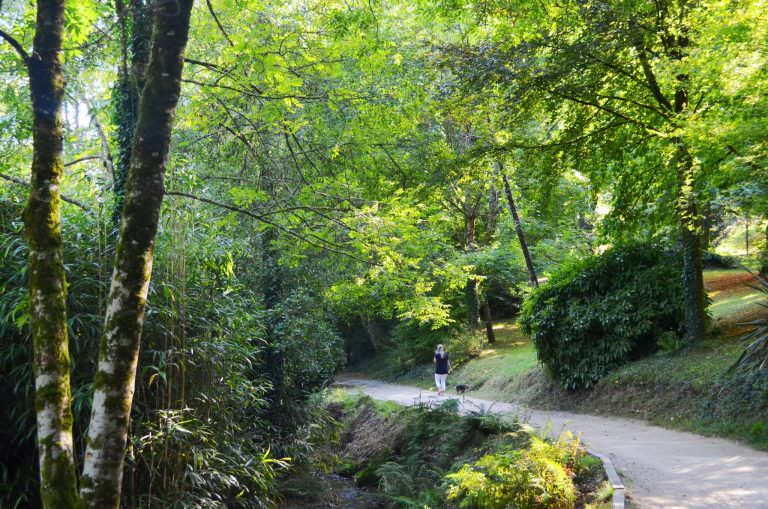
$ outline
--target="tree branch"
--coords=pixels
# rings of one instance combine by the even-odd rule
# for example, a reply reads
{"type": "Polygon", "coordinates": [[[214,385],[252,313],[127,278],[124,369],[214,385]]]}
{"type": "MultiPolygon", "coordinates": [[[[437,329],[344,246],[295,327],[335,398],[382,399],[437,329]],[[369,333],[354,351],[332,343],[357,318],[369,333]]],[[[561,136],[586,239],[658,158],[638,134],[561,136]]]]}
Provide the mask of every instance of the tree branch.
{"type": "Polygon", "coordinates": [[[5,39],[15,50],[20,56],[24,62],[26,64],[29,59],[29,56],[20,43],[16,39],[6,32],[0,28],[0,38],[5,39]]]}
{"type": "Polygon", "coordinates": [[[235,47],[233,42],[224,28],[220,22],[210,2],[210,0],[206,0],[207,7],[215,22],[221,32],[231,47],[235,47]]]}
{"type": "Polygon", "coordinates": [[[635,37],[635,46],[648,86],[658,103],[665,109],[670,112],[674,111],[674,108],[664,95],[650,65],[646,51],[640,35],[638,33],[635,37]]]}
{"type": "Polygon", "coordinates": [[[67,167],[72,166],[78,163],[89,160],[101,159],[101,157],[99,156],[84,156],[71,161],[64,164],[64,167],[67,167]]]}
{"type": "MultiPolygon", "coordinates": [[[[74,205],[80,208],[89,214],[93,215],[93,211],[83,203],[77,200],[68,197],[62,194],[60,194],[61,199],[66,202],[74,205]]],[[[29,183],[20,179],[18,179],[2,173],[0,173],[0,178],[7,180],[21,186],[30,187],[29,183]]]]}
{"type": "Polygon", "coordinates": [[[327,241],[315,236],[322,244],[315,243],[309,240],[304,236],[297,233],[275,222],[268,219],[263,215],[257,214],[245,209],[213,200],[208,198],[197,196],[189,193],[173,191],[166,191],[165,195],[179,196],[210,204],[224,209],[251,217],[259,221],[274,227],[283,232],[304,242],[315,247],[347,257],[364,263],[365,261],[350,253],[336,249],[329,246],[327,241]]]}

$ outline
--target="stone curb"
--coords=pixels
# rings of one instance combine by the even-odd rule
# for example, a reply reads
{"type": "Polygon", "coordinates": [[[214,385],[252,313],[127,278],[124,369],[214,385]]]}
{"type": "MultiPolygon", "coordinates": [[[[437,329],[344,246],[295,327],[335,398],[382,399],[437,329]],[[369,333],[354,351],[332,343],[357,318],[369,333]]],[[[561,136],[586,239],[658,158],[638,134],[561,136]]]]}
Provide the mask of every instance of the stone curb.
{"type": "Polygon", "coordinates": [[[613,488],[613,492],[612,509],[625,509],[625,501],[626,489],[613,464],[609,456],[592,451],[588,451],[588,452],[602,461],[608,479],[613,488]]]}

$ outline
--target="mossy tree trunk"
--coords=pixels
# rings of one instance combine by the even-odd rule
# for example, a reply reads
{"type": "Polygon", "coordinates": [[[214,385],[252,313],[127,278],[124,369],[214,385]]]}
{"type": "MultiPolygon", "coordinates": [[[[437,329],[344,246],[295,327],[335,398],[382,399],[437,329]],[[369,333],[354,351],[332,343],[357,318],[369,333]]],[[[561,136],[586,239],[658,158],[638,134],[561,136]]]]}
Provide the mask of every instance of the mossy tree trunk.
{"type": "Polygon", "coordinates": [[[158,2],[155,7],[155,17],[147,79],[141,98],[125,198],[122,223],[106,311],[104,333],[101,339],[98,368],[94,381],[94,398],[80,491],[87,508],[118,509],[128,428],[134,389],[140,339],[153,260],[153,251],[164,192],[164,178],[174,116],[180,93],[184,53],[188,36],[192,0],[179,0],[172,2],[158,2]]]}
{"type": "Polygon", "coordinates": [[[33,157],[30,194],[24,214],[25,234],[29,247],[29,286],[31,305],[35,376],[35,399],[42,501],[44,507],[65,509],[78,507],[77,485],[73,446],[70,382],[70,365],[66,311],[66,287],[60,223],[60,189],[63,172],[63,145],[62,100],[65,87],[61,58],[65,5],[64,0],[40,0],[37,4],[36,24],[33,54],[27,57],[33,115],[33,157]]]}

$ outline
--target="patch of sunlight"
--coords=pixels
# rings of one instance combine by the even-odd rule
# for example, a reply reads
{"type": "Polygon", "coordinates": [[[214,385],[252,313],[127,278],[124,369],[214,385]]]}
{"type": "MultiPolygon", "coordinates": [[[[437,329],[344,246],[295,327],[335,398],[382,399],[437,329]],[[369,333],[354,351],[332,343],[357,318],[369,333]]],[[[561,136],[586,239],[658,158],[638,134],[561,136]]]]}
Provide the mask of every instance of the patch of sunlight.
{"type": "Polygon", "coordinates": [[[731,315],[737,315],[758,307],[760,303],[764,298],[764,294],[757,292],[728,297],[713,303],[710,307],[712,314],[715,318],[722,318],[731,315]]]}

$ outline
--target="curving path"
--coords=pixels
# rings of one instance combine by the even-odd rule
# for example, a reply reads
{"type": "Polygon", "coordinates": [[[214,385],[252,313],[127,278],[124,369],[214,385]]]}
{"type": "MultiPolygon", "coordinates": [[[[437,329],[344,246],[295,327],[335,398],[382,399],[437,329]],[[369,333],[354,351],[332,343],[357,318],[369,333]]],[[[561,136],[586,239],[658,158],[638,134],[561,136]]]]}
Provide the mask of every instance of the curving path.
{"type": "MultiPolygon", "coordinates": [[[[520,419],[540,428],[550,426],[554,434],[567,429],[579,435],[592,451],[609,456],[626,484],[633,506],[645,509],[768,509],[768,453],[757,451],[725,439],[703,437],[690,433],[669,430],[630,419],[596,416],[563,412],[532,410],[513,403],[495,402],[471,397],[461,398],[461,407],[467,411],[481,407],[492,407],[493,412],[519,414],[520,419]]],[[[340,375],[338,382],[359,390],[375,399],[391,401],[406,405],[437,399],[434,391],[427,391],[417,388],[340,375]]]]}

